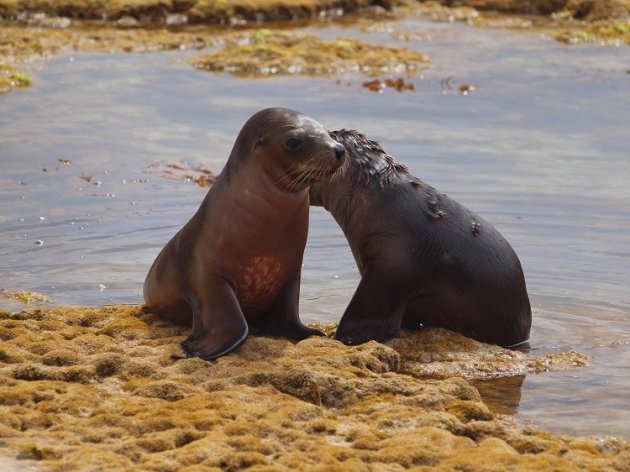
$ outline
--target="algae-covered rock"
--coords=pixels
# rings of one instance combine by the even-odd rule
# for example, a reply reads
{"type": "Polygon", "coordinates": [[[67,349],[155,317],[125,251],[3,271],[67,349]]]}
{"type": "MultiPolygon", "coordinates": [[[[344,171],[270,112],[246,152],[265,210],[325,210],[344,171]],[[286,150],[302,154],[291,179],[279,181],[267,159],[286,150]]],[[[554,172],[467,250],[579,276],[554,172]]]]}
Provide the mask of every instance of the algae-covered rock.
{"type": "Polygon", "coordinates": [[[570,12],[574,18],[583,19],[590,21],[596,21],[618,19],[626,19],[630,18],[630,0],[569,0],[566,6],[566,10],[570,12]]]}
{"type": "MultiPolygon", "coordinates": [[[[101,25],[80,25],[69,28],[43,27],[33,27],[11,24],[3,24],[0,20],[0,85],[0,95],[16,89],[32,86],[32,79],[20,70],[22,64],[37,59],[46,58],[68,49],[80,51],[112,53],[117,52],[137,53],[168,50],[198,49],[212,45],[217,41],[218,35],[210,31],[194,32],[177,32],[161,28],[143,29],[125,29],[101,25]]],[[[48,301],[44,295],[33,292],[13,292],[0,289],[0,295],[24,303],[42,303],[48,301]]]]}
{"type": "Polygon", "coordinates": [[[388,73],[409,73],[426,68],[429,61],[424,54],[404,48],[393,48],[349,38],[338,38],[330,41],[326,41],[317,36],[275,32],[268,30],[261,30],[247,37],[246,41],[232,42],[220,49],[192,60],[193,65],[199,69],[232,73],[236,75],[257,77],[279,75],[333,75],[349,72],[356,72],[369,75],[388,73]]]}
{"type": "Polygon", "coordinates": [[[336,15],[342,12],[354,12],[377,6],[390,6],[398,2],[387,0],[211,0],[117,0],[103,1],[81,0],[66,0],[62,1],[40,0],[19,1],[13,0],[0,0],[0,16],[8,18],[21,18],[39,14],[82,19],[118,21],[127,25],[159,23],[175,24],[188,23],[226,23],[237,17],[240,21],[288,20],[324,15],[331,11],[336,15]]]}
{"type": "Polygon", "coordinates": [[[510,373],[518,365],[527,370],[541,363],[545,369],[575,366],[555,362],[482,344],[438,328],[407,333],[385,345],[374,342],[350,347],[327,337],[314,337],[298,342],[253,334],[237,351],[209,363],[197,358],[173,359],[189,330],[167,324],[147,310],[126,306],[95,308],[30,309],[0,317],[0,333],[4,333],[0,361],[0,438],[3,462],[21,471],[37,467],[47,471],[88,470],[259,470],[478,470],[481,463],[484,470],[626,470],[630,449],[627,443],[612,438],[596,440],[552,434],[519,424],[513,418],[492,412],[470,382],[451,373],[482,379],[494,370],[510,373]],[[422,365],[422,376],[407,375],[418,371],[422,365]]]}
{"type": "Polygon", "coordinates": [[[31,27],[9,23],[3,24],[0,30],[0,56],[10,57],[16,60],[25,60],[37,57],[47,57],[67,48],[78,51],[99,52],[147,52],[180,49],[198,49],[215,44],[220,36],[218,32],[209,30],[197,31],[174,31],[164,28],[143,29],[139,28],[129,29],[106,25],[94,25],[80,24],[71,28],[37,27],[31,27]]]}
{"type": "Polygon", "coordinates": [[[483,379],[526,375],[530,373],[539,373],[551,370],[558,370],[589,365],[590,359],[585,354],[577,352],[550,353],[542,356],[530,356],[518,351],[505,349],[495,345],[485,344],[442,328],[429,328],[414,332],[402,332],[400,336],[390,341],[388,345],[401,354],[402,371],[417,377],[445,378],[455,376],[471,379],[483,379]]]}
{"type": "MultiPolygon", "coordinates": [[[[11,91],[15,89],[26,88],[32,86],[32,79],[28,76],[19,71],[16,67],[0,62],[0,95],[11,91]]],[[[6,292],[2,292],[2,295],[7,296],[23,303],[27,304],[35,300],[34,296],[38,296],[41,294],[36,294],[33,292],[17,292],[9,294],[6,292]]],[[[37,299],[37,301],[45,301],[45,298],[41,299],[37,299]]]]}
{"type": "Polygon", "coordinates": [[[592,21],[617,18],[630,18],[630,0],[503,0],[440,0],[439,3],[451,7],[469,6],[481,10],[490,10],[504,13],[538,15],[551,15],[555,13],[567,12],[575,18],[592,21]]]}
{"type": "MultiPolygon", "coordinates": [[[[0,93],[4,93],[13,88],[22,88],[32,86],[32,80],[23,74],[19,73],[15,67],[6,64],[0,61],[0,93]]],[[[45,295],[31,291],[11,291],[4,289],[0,289],[0,296],[26,304],[37,303],[41,303],[49,301],[45,295]]]]}
{"type": "Polygon", "coordinates": [[[575,44],[598,43],[606,45],[613,45],[630,44],[630,21],[618,21],[598,22],[593,24],[559,28],[552,32],[552,37],[561,42],[568,44],[575,44]]]}

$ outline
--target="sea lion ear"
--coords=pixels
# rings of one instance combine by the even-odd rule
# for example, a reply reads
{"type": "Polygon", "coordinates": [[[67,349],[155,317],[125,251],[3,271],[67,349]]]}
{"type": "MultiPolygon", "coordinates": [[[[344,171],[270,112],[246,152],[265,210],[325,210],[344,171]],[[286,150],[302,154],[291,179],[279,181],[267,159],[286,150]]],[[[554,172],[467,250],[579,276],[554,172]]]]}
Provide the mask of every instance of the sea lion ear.
{"type": "Polygon", "coordinates": [[[264,144],[264,138],[260,137],[262,138],[258,138],[257,141],[256,141],[253,149],[255,149],[261,145],[264,144]]]}

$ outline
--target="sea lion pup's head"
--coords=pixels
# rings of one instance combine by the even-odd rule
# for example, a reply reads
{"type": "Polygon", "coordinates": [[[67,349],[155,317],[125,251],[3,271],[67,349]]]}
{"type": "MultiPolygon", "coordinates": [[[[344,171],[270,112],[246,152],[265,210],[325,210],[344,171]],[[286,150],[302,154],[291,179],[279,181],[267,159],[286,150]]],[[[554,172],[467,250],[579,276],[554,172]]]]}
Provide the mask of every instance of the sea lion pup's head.
{"type": "Polygon", "coordinates": [[[246,160],[257,160],[274,184],[283,191],[297,192],[306,188],[312,183],[332,174],[345,160],[345,149],[341,144],[331,138],[328,131],[323,125],[299,112],[291,109],[278,107],[264,109],[253,115],[244,125],[238,136],[228,162],[228,175],[236,170],[246,160]]]}
{"type": "Polygon", "coordinates": [[[408,175],[408,169],[403,165],[396,163],[393,157],[386,153],[379,143],[354,130],[344,129],[330,132],[331,138],[343,145],[346,151],[346,158],[342,166],[331,176],[311,185],[309,192],[311,205],[318,206],[326,206],[326,202],[334,202],[360,188],[384,188],[398,175],[408,175]]]}

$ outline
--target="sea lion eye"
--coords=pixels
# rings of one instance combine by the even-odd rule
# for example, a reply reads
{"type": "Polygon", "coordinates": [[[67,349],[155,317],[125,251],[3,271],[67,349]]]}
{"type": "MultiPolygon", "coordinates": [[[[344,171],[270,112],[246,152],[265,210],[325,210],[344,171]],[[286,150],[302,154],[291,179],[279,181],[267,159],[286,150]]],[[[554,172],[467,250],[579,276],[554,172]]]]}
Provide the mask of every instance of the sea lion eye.
{"type": "Polygon", "coordinates": [[[284,146],[287,150],[291,151],[295,151],[299,149],[300,148],[302,144],[302,140],[299,138],[292,136],[287,138],[284,142],[284,146]]]}

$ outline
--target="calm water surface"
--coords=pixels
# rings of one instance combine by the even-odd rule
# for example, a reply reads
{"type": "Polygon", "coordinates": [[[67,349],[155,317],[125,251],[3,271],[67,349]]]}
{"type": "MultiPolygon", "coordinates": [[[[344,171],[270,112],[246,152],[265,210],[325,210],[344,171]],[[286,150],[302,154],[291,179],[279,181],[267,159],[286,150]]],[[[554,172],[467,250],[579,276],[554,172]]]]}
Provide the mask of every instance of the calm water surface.
{"type": "MultiPolygon", "coordinates": [[[[143,278],[158,251],[198,208],[205,191],[182,178],[168,178],[165,163],[204,165],[219,173],[243,122],[261,107],[280,105],[297,108],[332,128],[355,128],[378,140],[419,177],[484,216],[504,234],[521,257],[534,310],[532,353],[578,350],[593,356],[593,367],[478,384],[494,408],[556,431],[630,436],[630,241],[630,102],[630,48],[565,47],[537,35],[475,29],[455,24],[433,24],[414,19],[394,24],[394,28],[430,33],[431,41],[405,43],[430,55],[434,67],[413,78],[415,92],[374,94],[361,87],[360,77],[348,76],[338,84],[334,79],[286,78],[247,80],[195,71],[184,62],[189,52],[142,55],[64,55],[35,66],[35,87],[0,97],[0,289],[42,291],[56,304],[141,303],[143,278]],[[456,86],[475,83],[478,91],[462,97],[456,86]],[[456,88],[445,91],[446,77],[456,88]]],[[[338,321],[358,282],[358,275],[346,241],[331,217],[320,209],[313,209],[303,274],[300,314],[304,320],[338,321]]],[[[348,35],[396,45],[389,33],[363,33],[358,29],[312,28],[323,37],[348,35]]],[[[0,307],[17,308],[10,301],[0,299],[0,307]]]]}

